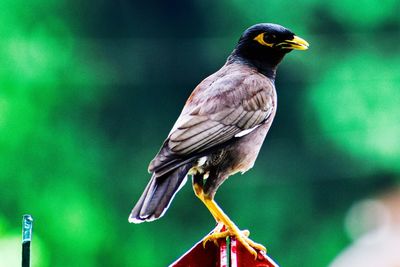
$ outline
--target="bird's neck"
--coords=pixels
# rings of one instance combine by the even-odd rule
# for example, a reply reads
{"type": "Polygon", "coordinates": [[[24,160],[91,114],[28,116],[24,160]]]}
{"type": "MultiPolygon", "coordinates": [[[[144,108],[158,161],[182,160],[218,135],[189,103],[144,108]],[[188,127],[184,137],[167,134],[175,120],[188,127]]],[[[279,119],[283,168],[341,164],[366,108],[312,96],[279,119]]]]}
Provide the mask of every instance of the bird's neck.
{"type": "Polygon", "coordinates": [[[276,72],[277,68],[279,64],[282,60],[285,54],[283,53],[256,53],[258,54],[245,53],[237,49],[236,48],[228,58],[228,63],[232,62],[236,62],[248,65],[257,69],[261,73],[271,79],[275,80],[276,72]]]}

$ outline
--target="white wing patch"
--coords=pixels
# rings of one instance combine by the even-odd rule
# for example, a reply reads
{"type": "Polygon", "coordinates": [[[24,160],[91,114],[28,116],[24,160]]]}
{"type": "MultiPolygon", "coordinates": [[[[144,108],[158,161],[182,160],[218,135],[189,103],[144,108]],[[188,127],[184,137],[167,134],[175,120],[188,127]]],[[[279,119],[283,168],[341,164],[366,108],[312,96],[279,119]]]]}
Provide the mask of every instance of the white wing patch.
{"type": "Polygon", "coordinates": [[[248,134],[253,131],[261,125],[256,125],[255,127],[248,129],[242,131],[236,134],[235,137],[242,137],[248,134]]]}

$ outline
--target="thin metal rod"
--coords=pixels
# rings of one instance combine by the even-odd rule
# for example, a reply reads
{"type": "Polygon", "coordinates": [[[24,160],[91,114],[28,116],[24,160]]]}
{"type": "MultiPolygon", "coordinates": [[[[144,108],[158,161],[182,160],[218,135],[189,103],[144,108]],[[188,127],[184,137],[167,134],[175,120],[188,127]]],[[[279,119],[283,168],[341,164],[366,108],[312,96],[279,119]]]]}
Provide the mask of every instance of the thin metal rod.
{"type": "Polygon", "coordinates": [[[23,215],[22,226],[22,267],[29,267],[30,265],[30,246],[32,238],[32,233],[33,219],[31,215],[27,214],[23,215]]]}
{"type": "Polygon", "coordinates": [[[231,238],[232,237],[228,236],[226,238],[226,242],[227,258],[227,267],[232,267],[232,263],[231,260],[232,256],[231,253],[232,255],[231,244],[231,238]]]}

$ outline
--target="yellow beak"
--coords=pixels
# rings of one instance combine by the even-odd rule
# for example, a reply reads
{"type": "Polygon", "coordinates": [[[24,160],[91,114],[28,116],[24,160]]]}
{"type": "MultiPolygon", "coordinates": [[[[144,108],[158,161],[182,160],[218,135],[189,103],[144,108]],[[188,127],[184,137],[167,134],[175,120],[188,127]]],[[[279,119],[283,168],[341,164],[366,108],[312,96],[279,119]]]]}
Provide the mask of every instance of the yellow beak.
{"type": "Polygon", "coordinates": [[[289,40],[287,40],[277,45],[280,46],[283,48],[298,50],[307,50],[309,46],[309,43],[303,39],[297,36],[294,36],[293,39],[289,40]]]}

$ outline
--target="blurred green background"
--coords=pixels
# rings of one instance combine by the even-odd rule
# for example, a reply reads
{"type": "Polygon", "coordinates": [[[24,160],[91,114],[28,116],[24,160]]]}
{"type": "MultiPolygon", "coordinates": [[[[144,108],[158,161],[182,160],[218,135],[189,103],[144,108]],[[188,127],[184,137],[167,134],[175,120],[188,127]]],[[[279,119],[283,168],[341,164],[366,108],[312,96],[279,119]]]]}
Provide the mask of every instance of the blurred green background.
{"type": "Polygon", "coordinates": [[[302,1],[227,1],[156,1],[0,0],[0,266],[20,266],[20,236],[22,214],[29,213],[34,216],[33,267],[64,266],[164,266],[175,260],[215,226],[212,217],[194,195],[189,183],[182,189],[163,218],[155,222],[136,225],[127,223],[129,213],[148,181],[147,165],[162,144],[192,89],[204,78],[222,66],[243,30],[254,23],[271,22],[282,24],[310,42],[311,46],[307,52],[291,52],[279,68],[276,84],[279,97],[278,113],[255,167],[248,173],[232,177],[219,190],[216,199],[239,227],[251,229],[253,239],[266,245],[271,256],[282,266],[327,266],[351,241],[343,225],[346,212],[353,203],[399,185],[400,175],[400,2],[394,0],[332,1],[324,3],[316,0],[302,1]]]}

